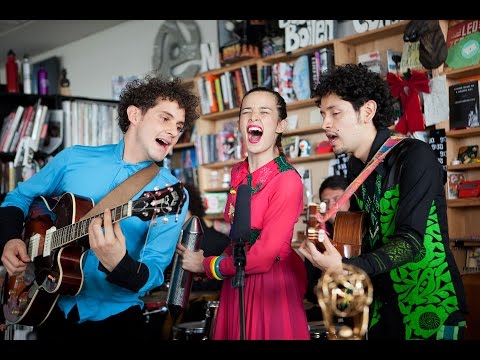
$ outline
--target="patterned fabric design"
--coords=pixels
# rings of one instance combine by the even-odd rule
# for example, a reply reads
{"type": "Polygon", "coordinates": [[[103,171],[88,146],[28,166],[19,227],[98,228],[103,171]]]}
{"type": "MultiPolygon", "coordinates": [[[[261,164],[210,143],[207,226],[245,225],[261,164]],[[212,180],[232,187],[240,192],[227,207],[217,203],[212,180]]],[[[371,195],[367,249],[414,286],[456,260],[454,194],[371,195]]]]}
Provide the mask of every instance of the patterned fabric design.
{"type": "Polygon", "coordinates": [[[369,215],[371,227],[370,225],[366,234],[367,243],[371,246],[369,247],[373,249],[377,243],[381,240],[379,231],[380,227],[380,224],[378,224],[379,215],[379,209],[381,185],[382,178],[378,173],[375,182],[375,192],[373,197],[369,196],[365,186],[363,184],[361,188],[362,193],[362,197],[364,200],[360,209],[369,215]]]}
{"type": "Polygon", "coordinates": [[[265,185],[279,173],[282,172],[292,170],[297,170],[290,164],[289,164],[284,156],[279,156],[252,173],[249,172],[248,162],[248,158],[241,162],[234,165],[231,171],[231,184],[228,195],[227,202],[225,209],[224,218],[228,222],[233,223],[234,213],[234,208],[236,200],[236,194],[239,186],[246,183],[250,188],[252,195],[256,194],[263,189],[265,185]]]}
{"type": "MultiPolygon", "coordinates": [[[[425,251],[416,262],[410,262],[391,271],[390,276],[393,282],[393,287],[397,295],[399,310],[403,314],[406,330],[405,339],[426,339],[439,331],[440,325],[444,323],[448,316],[458,309],[458,305],[453,286],[445,257],[445,250],[442,241],[435,203],[432,203],[424,237],[424,247],[425,251]]],[[[394,227],[395,214],[399,197],[399,190],[398,185],[393,189],[387,192],[380,203],[382,236],[385,240],[393,233],[394,227]]],[[[403,259],[407,257],[406,253],[411,251],[411,244],[406,241],[400,251],[388,252],[388,246],[385,251],[393,263],[402,263],[403,259]]]]}

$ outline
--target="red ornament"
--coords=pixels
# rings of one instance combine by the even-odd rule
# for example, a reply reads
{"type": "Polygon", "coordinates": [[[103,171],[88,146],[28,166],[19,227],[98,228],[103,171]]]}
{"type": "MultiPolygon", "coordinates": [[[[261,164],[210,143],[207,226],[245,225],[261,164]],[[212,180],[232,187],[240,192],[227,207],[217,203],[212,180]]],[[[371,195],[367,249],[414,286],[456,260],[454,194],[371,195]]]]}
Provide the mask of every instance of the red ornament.
{"type": "Polygon", "coordinates": [[[421,131],[425,130],[425,122],[421,108],[420,98],[418,92],[430,93],[429,80],[425,72],[413,70],[409,79],[405,79],[393,73],[387,73],[387,81],[390,87],[392,96],[396,98],[400,97],[403,110],[403,113],[394,130],[406,135],[409,131],[411,135],[416,131],[421,131]]]}

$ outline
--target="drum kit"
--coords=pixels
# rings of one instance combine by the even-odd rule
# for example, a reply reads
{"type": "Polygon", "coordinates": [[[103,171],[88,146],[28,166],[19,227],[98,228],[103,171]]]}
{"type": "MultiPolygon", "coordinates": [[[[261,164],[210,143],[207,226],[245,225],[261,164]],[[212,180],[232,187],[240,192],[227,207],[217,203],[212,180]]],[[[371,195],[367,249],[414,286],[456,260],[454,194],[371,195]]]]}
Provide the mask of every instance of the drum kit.
{"type": "Polygon", "coordinates": [[[167,298],[167,291],[163,290],[155,292],[142,298],[145,304],[143,314],[145,318],[145,322],[150,329],[152,338],[158,337],[163,340],[173,339],[174,340],[208,340],[212,338],[219,301],[218,300],[218,292],[194,292],[190,294],[189,305],[182,317],[184,319],[195,319],[195,321],[186,321],[176,324],[174,322],[170,315],[166,300],[167,298]],[[200,315],[197,310],[197,305],[201,306],[203,310],[200,315]]]}
{"type": "Polygon", "coordinates": [[[214,331],[216,317],[219,301],[207,301],[206,308],[205,319],[200,321],[196,321],[181,323],[177,325],[173,326],[173,340],[208,340],[212,339],[214,331]]]}

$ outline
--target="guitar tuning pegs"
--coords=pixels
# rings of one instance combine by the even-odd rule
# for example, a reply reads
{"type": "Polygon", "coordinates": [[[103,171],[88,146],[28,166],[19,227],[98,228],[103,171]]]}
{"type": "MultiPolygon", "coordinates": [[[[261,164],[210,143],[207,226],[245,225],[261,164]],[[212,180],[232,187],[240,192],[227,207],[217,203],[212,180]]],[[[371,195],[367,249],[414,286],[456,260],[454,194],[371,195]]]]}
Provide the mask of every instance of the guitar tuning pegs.
{"type": "Polygon", "coordinates": [[[321,202],[319,208],[319,212],[322,214],[326,213],[327,209],[326,204],[325,202],[321,202]]]}
{"type": "Polygon", "coordinates": [[[157,191],[161,189],[157,186],[155,186],[154,189],[156,191],[157,191]]]}

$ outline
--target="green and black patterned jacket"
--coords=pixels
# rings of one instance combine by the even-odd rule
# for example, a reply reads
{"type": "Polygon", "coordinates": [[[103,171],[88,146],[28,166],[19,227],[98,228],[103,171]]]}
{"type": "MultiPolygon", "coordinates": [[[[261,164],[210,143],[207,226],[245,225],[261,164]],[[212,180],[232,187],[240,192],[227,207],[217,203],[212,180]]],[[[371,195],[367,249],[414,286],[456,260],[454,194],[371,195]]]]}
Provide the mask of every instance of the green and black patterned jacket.
{"type": "MultiPolygon", "coordinates": [[[[444,184],[446,175],[430,146],[420,140],[405,139],[393,148],[386,158],[370,175],[355,194],[359,209],[366,213],[365,235],[362,240],[362,255],[342,261],[362,268],[372,279],[374,291],[374,300],[371,305],[368,338],[413,339],[435,339],[442,333],[464,322],[464,313],[466,309],[463,285],[449,245],[444,184]]],[[[364,169],[364,164],[352,155],[348,164],[348,177],[351,182],[364,169]]],[[[378,132],[369,154],[368,162],[391,134],[389,130],[385,129],[378,132]]]]}

